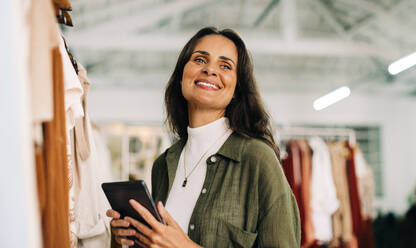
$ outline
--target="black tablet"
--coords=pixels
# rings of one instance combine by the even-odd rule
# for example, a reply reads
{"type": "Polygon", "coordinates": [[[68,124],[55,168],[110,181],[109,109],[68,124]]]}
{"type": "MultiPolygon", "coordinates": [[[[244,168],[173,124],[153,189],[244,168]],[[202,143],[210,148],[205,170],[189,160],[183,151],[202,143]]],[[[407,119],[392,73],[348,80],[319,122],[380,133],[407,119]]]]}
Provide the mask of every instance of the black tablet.
{"type": "MultiPolygon", "coordinates": [[[[159,222],[165,224],[164,220],[162,219],[157,210],[154,202],[144,181],[142,180],[138,180],[136,181],[128,181],[107,183],[103,183],[102,188],[110,204],[112,209],[120,213],[121,218],[128,216],[133,218],[149,226],[143,219],[135,209],[130,205],[129,200],[134,199],[147,209],[159,222]]],[[[134,247],[138,247],[136,243],[134,247]]]]}

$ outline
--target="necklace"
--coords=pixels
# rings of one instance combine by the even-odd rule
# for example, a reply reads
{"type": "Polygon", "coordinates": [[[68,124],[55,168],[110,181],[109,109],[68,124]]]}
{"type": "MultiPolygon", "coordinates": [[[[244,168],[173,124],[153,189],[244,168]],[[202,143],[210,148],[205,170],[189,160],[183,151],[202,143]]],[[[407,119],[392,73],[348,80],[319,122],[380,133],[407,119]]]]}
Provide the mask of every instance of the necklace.
{"type": "Polygon", "coordinates": [[[186,173],[186,154],[187,148],[185,145],[184,152],[184,157],[183,161],[184,165],[184,172],[185,178],[183,182],[182,187],[186,187],[188,180],[188,179],[194,171],[198,166],[200,163],[202,159],[215,144],[228,133],[228,129],[227,131],[212,143],[209,147],[202,155],[199,159],[197,163],[194,166],[191,171],[187,176],[186,173]]]}

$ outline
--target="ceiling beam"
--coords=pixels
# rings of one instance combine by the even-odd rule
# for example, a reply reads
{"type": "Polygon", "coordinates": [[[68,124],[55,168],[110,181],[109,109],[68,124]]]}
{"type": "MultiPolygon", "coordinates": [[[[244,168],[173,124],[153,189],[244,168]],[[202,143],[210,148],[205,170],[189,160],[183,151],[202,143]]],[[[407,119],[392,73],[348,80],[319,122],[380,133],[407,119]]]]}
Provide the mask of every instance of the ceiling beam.
{"type": "Polygon", "coordinates": [[[104,32],[108,34],[118,33],[138,33],[142,30],[148,30],[156,26],[164,20],[183,14],[188,11],[199,8],[208,4],[212,5],[212,4],[220,1],[216,0],[214,1],[210,0],[178,0],[174,1],[171,1],[157,5],[155,7],[146,9],[138,13],[125,16],[105,22],[105,21],[98,25],[81,30],[93,33],[102,33],[104,32]]]}
{"type": "MultiPolygon", "coordinates": [[[[282,55],[311,56],[315,56],[362,57],[366,57],[370,56],[386,58],[390,58],[390,53],[384,47],[356,41],[344,41],[336,39],[307,39],[297,40],[289,42],[279,36],[262,35],[256,32],[241,33],[249,49],[252,53],[282,55]]],[[[71,45],[75,49],[104,50],[133,51],[178,52],[192,35],[192,33],[156,33],[137,35],[118,35],[110,36],[106,33],[96,34],[92,35],[86,31],[81,33],[74,33],[67,37],[71,45]]]]}
{"type": "Polygon", "coordinates": [[[282,27],[283,39],[288,42],[296,40],[297,36],[298,29],[297,26],[296,1],[294,0],[282,0],[282,5],[281,12],[282,20],[281,18],[282,27]]]}
{"type": "Polygon", "coordinates": [[[338,35],[344,39],[345,39],[349,38],[344,28],[334,16],[333,12],[332,12],[320,1],[307,1],[307,3],[313,5],[317,11],[319,15],[321,15],[325,20],[334,30],[338,35]]]}
{"type": "Polygon", "coordinates": [[[410,4],[411,0],[402,0],[397,4],[388,10],[383,9],[383,8],[376,4],[374,4],[368,1],[354,0],[340,0],[350,4],[354,4],[357,8],[364,9],[369,12],[372,13],[372,17],[368,18],[361,23],[352,28],[347,32],[348,36],[352,37],[375,22],[378,22],[384,25],[388,24],[397,29],[404,30],[402,31],[406,32],[414,33],[414,27],[407,26],[407,24],[399,21],[399,20],[395,15],[397,12],[405,8],[410,4]]]}
{"type": "Polygon", "coordinates": [[[271,1],[261,14],[259,16],[256,20],[253,26],[254,27],[258,27],[265,19],[273,8],[278,4],[280,0],[271,0],[271,1]]]}

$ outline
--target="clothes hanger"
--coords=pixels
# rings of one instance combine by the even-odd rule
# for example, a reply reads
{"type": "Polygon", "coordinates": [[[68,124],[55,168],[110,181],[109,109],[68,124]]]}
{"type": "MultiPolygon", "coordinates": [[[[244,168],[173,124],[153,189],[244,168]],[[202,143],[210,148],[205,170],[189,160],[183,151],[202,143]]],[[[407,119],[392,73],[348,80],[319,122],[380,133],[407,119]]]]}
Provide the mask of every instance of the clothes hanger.
{"type": "Polygon", "coordinates": [[[52,0],[54,4],[56,12],[56,16],[58,21],[58,23],[73,27],[73,24],[72,19],[68,11],[72,11],[72,9],[71,5],[68,0],[52,0]]]}

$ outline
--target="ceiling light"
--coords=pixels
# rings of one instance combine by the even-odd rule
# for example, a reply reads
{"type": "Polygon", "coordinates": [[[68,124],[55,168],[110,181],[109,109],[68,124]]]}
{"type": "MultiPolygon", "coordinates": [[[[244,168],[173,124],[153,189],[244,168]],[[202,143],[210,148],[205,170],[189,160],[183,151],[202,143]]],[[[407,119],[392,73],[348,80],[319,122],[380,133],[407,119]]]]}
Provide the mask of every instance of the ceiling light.
{"type": "Polygon", "coordinates": [[[318,111],[323,109],[347,97],[350,95],[351,91],[348,86],[343,86],[321,97],[314,101],[313,105],[314,109],[318,111]]]}
{"type": "Polygon", "coordinates": [[[389,65],[388,70],[391,75],[395,75],[415,65],[416,65],[416,52],[411,54],[396,61],[389,65]]]}

